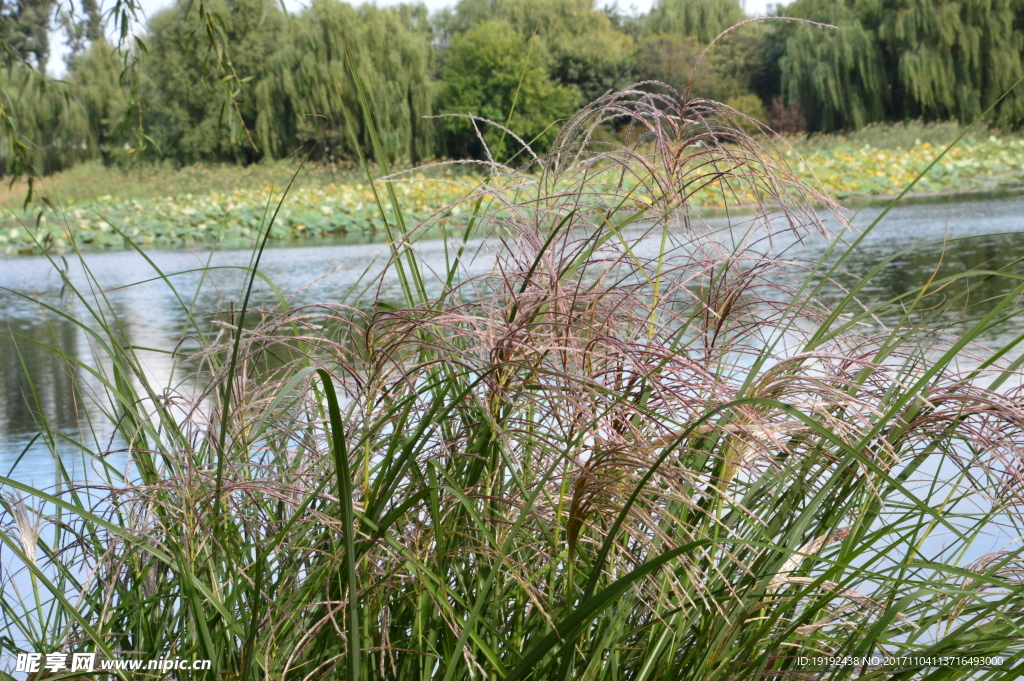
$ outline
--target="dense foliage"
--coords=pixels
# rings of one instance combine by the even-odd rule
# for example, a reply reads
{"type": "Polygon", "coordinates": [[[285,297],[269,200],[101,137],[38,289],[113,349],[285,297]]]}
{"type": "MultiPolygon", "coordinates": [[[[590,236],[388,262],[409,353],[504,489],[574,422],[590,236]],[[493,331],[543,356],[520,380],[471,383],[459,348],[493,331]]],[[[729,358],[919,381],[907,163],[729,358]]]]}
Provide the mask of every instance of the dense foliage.
{"type": "Polygon", "coordinates": [[[0,4],[0,39],[3,45],[3,60],[6,65],[23,60],[32,62],[41,70],[45,70],[49,55],[48,24],[54,8],[55,0],[18,0],[14,2],[3,0],[0,4]]]}
{"type": "MultiPolygon", "coordinates": [[[[0,70],[0,87],[6,95],[4,104],[9,104],[16,112],[16,131],[24,140],[46,140],[44,144],[26,145],[29,157],[37,167],[59,170],[89,156],[88,141],[91,137],[86,114],[72,97],[73,90],[64,84],[43,79],[34,69],[23,63],[15,63],[9,68],[0,70]]],[[[0,150],[6,153],[11,146],[7,138],[0,150]]]]}
{"type": "MultiPolygon", "coordinates": [[[[1024,120],[1024,91],[999,100],[1024,74],[1024,0],[797,0],[782,11],[788,16],[835,27],[780,21],[747,23],[721,36],[705,55],[709,42],[745,18],[739,0],[659,0],[646,15],[628,16],[599,7],[596,0],[465,0],[431,16],[424,5],[355,6],[336,0],[317,0],[301,12],[287,14],[269,0],[181,1],[152,17],[141,40],[118,51],[106,43],[95,3],[83,3],[77,15],[61,15],[71,50],[65,84],[43,77],[49,48],[39,43],[35,4],[2,5],[4,33],[0,34],[9,67],[3,77],[5,142],[0,148],[0,172],[18,171],[12,149],[20,148],[37,172],[52,172],[89,158],[122,164],[142,160],[245,163],[312,150],[316,158],[335,161],[384,155],[387,162],[417,163],[432,157],[476,158],[508,158],[517,152],[517,136],[544,151],[577,105],[640,81],[658,81],[689,97],[717,99],[756,120],[786,132],[852,130],[876,121],[937,120],[972,121],[994,104],[989,124],[1013,130],[1024,120]],[[510,132],[475,125],[449,114],[468,114],[508,125],[510,132]],[[376,147],[365,121],[375,119],[380,136],[376,147]]],[[[607,137],[624,133],[611,122],[601,128],[607,137]]]]}
{"type": "Polygon", "coordinates": [[[217,69],[206,47],[206,37],[195,30],[198,13],[197,3],[181,2],[169,10],[157,14],[150,22],[146,72],[150,78],[151,111],[148,117],[150,133],[160,153],[183,162],[229,159],[244,161],[256,160],[261,153],[259,144],[249,137],[257,117],[255,91],[254,75],[266,72],[272,56],[282,41],[284,17],[277,8],[260,0],[207,0],[222,21],[221,29],[228,43],[231,69],[242,83],[233,97],[228,97],[232,83],[217,69]],[[228,128],[235,134],[224,134],[228,128]]]}
{"type": "MultiPolygon", "coordinates": [[[[784,54],[780,62],[786,97],[800,102],[813,129],[830,130],[863,126],[866,122],[915,118],[974,120],[1024,77],[1022,54],[1024,47],[1024,4],[1018,0],[973,0],[969,3],[952,0],[798,0],[784,9],[791,16],[836,25],[839,30],[825,31],[806,25],[790,26],[784,54]]],[[[996,106],[994,123],[1004,126],[1019,126],[1024,115],[1024,92],[1017,90],[996,106]]]]}
{"type": "Polygon", "coordinates": [[[648,20],[649,28],[656,33],[673,33],[694,36],[703,42],[709,42],[726,29],[744,19],[743,13],[738,5],[720,0],[658,0],[648,20]]]}
{"type": "MultiPolygon", "coordinates": [[[[542,44],[527,38],[506,21],[486,21],[454,37],[445,71],[445,89],[442,101],[442,109],[454,112],[469,112],[500,124],[512,126],[523,140],[532,147],[546,147],[554,138],[553,120],[571,115],[578,104],[578,92],[575,87],[555,84],[551,81],[546,68],[548,57],[542,44]]],[[[462,144],[461,155],[481,154],[483,145],[476,137],[474,128],[482,129],[484,141],[492,153],[504,156],[507,148],[519,147],[500,127],[490,126],[474,119],[457,116],[444,119],[444,128],[462,144]]]]}
{"type": "Polygon", "coordinates": [[[318,153],[329,158],[352,158],[357,146],[368,155],[372,155],[371,142],[360,107],[359,87],[363,88],[369,113],[377,124],[384,152],[393,158],[406,156],[415,162],[434,153],[433,128],[424,117],[433,114],[436,85],[433,81],[433,60],[427,16],[424,6],[405,6],[383,10],[367,4],[357,9],[333,0],[315,1],[311,8],[288,22],[288,33],[279,51],[270,59],[269,68],[256,87],[259,112],[256,130],[269,155],[279,158],[320,141],[318,153]],[[352,78],[352,68],[358,74],[359,84],[352,78]]]}

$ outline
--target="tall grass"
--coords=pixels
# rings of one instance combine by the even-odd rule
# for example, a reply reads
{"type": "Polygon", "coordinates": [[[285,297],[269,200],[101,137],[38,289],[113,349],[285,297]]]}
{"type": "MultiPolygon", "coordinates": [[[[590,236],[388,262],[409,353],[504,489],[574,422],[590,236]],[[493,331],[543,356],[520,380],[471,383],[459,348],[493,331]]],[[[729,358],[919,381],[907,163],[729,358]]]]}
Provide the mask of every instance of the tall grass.
{"type": "Polygon", "coordinates": [[[943,331],[935,299],[955,278],[1014,276],[1004,272],[968,273],[928,284],[891,302],[860,303],[855,288],[835,307],[821,302],[854,238],[840,209],[793,174],[773,150],[776,137],[744,133],[738,114],[721,105],[629,90],[597,101],[567,124],[550,153],[516,169],[486,161],[488,179],[461,202],[417,226],[391,224],[390,264],[342,302],[227,311],[212,328],[195,317],[192,299],[159,271],[188,314],[187,334],[203,344],[195,390],[153,384],[95,280],[92,290],[72,289],[86,317],[51,308],[80,326],[106,364],[55,354],[103,387],[94,394],[130,463],[124,471],[107,462],[108,450],[77,443],[104,475],[43,490],[5,477],[12,528],[0,538],[36,588],[20,602],[5,598],[6,650],[211,659],[210,672],[177,672],[190,679],[608,680],[814,678],[1009,678],[1024,654],[1021,541],[984,554],[989,535],[1020,537],[1022,425],[1019,342],[988,351],[975,341],[1015,312],[1024,285],[988,307],[960,337],[943,331]],[[710,184],[726,197],[757,195],[760,208],[716,229],[688,209],[688,196],[710,184]],[[428,229],[446,233],[448,267],[434,272],[417,253],[417,235],[428,229]],[[627,148],[597,142],[590,135],[612,118],[641,132],[627,148]],[[802,662],[801,656],[908,656],[901,666],[802,662]],[[821,262],[800,262],[793,247],[806,237],[833,240],[821,262]],[[926,656],[1006,656],[1002,668],[930,662],[926,656]],[[23,497],[46,506],[51,532],[32,533],[23,497]],[[620,184],[591,181],[611,166],[621,170],[620,184]]]}

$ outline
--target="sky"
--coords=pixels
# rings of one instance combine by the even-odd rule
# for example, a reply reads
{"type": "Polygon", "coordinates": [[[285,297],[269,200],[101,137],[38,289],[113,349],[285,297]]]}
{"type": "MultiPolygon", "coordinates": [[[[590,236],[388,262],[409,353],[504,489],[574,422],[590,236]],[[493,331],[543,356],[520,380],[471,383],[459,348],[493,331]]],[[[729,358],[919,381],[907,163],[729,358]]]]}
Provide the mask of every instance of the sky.
{"type": "MultiPolygon", "coordinates": [[[[51,76],[60,77],[65,76],[65,67],[64,58],[68,50],[67,46],[63,43],[64,37],[55,31],[51,36],[51,47],[47,70],[51,76]]],[[[654,4],[654,0],[614,0],[610,2],[598,0],[600,6],[617,4],[624,13],[638,14],[648,12],[654,4]]],[[[773,4],[779,0],[739,0],[748,15],[762,15],[766,13],[766,4],[773,4]]],[[[140,0],[144,17],[151,16],[160,10],[172,4],[175,0],[140,0]]],[[[457,0],[423,0],[429,11],[436,11],[454,5],[457,0]]],[[[301,0],[283,0],[285,6],[288,11],[297,12],[310,4],[301,0]]],[[[382,6],[398,4],[403,0],[379,0],[375,3],[382,6]]],[[[347,0],[353,4],[360,4],[359,0],[347,0]]]]}

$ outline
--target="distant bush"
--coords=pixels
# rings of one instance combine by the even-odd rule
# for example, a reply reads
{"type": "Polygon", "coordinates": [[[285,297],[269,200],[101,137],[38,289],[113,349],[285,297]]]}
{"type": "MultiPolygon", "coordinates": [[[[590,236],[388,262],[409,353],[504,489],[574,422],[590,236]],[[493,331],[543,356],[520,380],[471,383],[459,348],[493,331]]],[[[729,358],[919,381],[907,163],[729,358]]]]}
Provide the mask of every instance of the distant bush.
{"type": "MultiPolygon", "coordinates": [[[[548,148],[560,129],[557,121],[571,115],[579,104],[580,94],[575,87],[557,84],[550,79],[549,57],[542,43],[538,43],[517,32],[506,22],[483,22],[454,37],[443,73],[444,90],[438,107],[444,114],[469,114],[506,125],[525,142],[541,150],[548,148]]],[[[483,158],[482,144],[486,143],[495,157],[503,159],[523,149],[522,144],[504,132],[484,123],[475,123],[463,117],[446,117],[442,124],[451,136],[450,148],[456,155],[483,158]]]]}

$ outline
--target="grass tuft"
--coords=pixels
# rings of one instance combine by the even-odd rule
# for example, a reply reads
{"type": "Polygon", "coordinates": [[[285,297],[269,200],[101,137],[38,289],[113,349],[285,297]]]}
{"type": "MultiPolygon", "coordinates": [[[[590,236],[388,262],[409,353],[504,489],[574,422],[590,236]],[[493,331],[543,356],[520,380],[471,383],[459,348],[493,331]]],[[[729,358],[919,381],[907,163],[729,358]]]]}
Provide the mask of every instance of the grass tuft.
{"type": "MultiPolygon", "coordinates": [[[[210,672],[187,672],[189,679],[539,679],[1004,678],[1024,654],[1018,618],[1022,603],[1021,458],[1024,436],[1019,343],[987,350],[976,339],[1018,310],[1020,284],[955,337],[935,320],[936,280],[891,303],[861,304],[852,293],[831,309],[822,299],[850,233],[840,208],[786,165],[780,140],[727,106],[633,90],[605,96],[568,121],[548,155],[520,154],[521,168],[486,162],[479,187],[419,224],[394,221],[387,268],[367,276],[346,300],[296,308],[236,310],[185,332],[199,345],[199,374],[186,384],[155,385],[118,329],[116,313],[102,295],[68,286],[88,314],[49,309],[86,329],[105,362],[77,364],[103,387],[94,393],[117,436],[106,451],[79,443],[103,479],[64,480],[50,493],[4,477],[2,484],[47,505],[56,534],[41,532],[37,540],[46,568],[37,572],[14,540],[4,542],[40,578],[36,596],[4,601],[5,649],[211,659],[210,672]],[[757,211],[708,224],[691,207],[699,191],[718,191],[725,206],[754,203],[757,211]],[[807,664],[800,657],[906,656],[898,666],[807,664]],[[444,236],[448,265],[435,271],[417,249],[424,233],[444,236]],[[812,237],[833,243],[821,262],[800,261],[795,247],[812,237]],[[1002,666],[930,663],[929,656],[1004,656],[1002,666]],[[629,146],[599,142],[594,133],[608,123],[631,128],[629,146]],[[105,464],[110,449],[126,450],[130,464],[124,471],[105,464]]],[[[178,296],[191,321],[193,302],[178,296]]]]}

